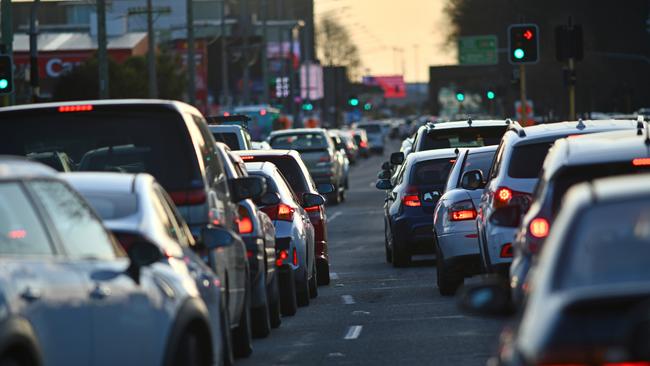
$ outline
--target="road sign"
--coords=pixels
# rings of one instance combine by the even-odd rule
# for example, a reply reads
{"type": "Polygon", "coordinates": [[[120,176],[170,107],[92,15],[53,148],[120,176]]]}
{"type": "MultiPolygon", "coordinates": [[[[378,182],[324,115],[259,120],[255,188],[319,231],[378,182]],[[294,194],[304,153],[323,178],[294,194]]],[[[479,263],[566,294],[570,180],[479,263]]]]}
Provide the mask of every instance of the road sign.
{"type": "Polygon", "coordinates": [[[526,103],[525,115],[522,111],[521,101],[515,101],[515,110],[516,114],[515,116],[516,120],[520,122],[522,125],[527,126],[534,124],[534,105],[532,100],[528,99],[526,103]]]}
{"type": "Polygon", "coordinates": [[[494,65],[498,64],[498,54],[497,49],[498,43],[496,35],[483,35],[481,36],[475,36],[459,37],[458,44],[458,50],[459,64],[464,65],[494,65]]]}

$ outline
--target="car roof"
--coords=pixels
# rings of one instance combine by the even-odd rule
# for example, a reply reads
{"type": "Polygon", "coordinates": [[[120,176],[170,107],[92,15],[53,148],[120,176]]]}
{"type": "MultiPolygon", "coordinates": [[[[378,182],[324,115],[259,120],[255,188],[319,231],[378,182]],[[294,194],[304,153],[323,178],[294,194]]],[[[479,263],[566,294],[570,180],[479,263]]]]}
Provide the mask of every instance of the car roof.
{"type": "Polygon", "coordinates": [[[544,163],[544,176],[547,177],[553,174],[563,166],[586,165],[600,163],[619,162],[629,160],[631,165],[634,158],[643,158],[650,157],[649,145],[646,142],[646,134],[644,130],[640,136],[635,130],[620,131],[599,133],[574,137],[565,138],[557,140],[551,149],[544,163]]]}
{"type": "Polygon", "coordinates": [[[426,129],[431,129],[435,130],[444,129],[459,128],[468,127],[466,128],[475,127],[481,127],[502,126],[510,124],[512,122],[509,120],[475,120],[470,119],[462,121],[455,121],[432,123],[427,123],[419,128],[426,129]]]}
{"type": "Polygon", "coordinates": [[[234,132],[236,133],[244,130],[245,129],[241,126],[237,125],[226,125],[208,124],[208,126],[211,132],[222,132],[220,131],[229,132],[234,132]]]}
{"type": "Polygon", "coordinates": [[[104,100],[88,100],[64,102],[54,102],[27,104],[0,108],[0,113],[25,111],[47,109],[57,108],[63,106],[93,105],[94,106],[117,106],[121,105],[136,106],[140,105],[153,106],[162,106],[174,109],[178,111],[190,111],[196,114],[202,115],[196,108],[188,104],[179,101],[155,99],[108,99],[104,100]]]}
{"type": "Polygon", "coordinates": [[[295,128],[293,129],[288,129],[272,131],[270,135],[271,136],[286,134],[301,133],[322,133],[326,132],[326,130],[322,128],[295,128]]]}
{"type": "Polygon", "coordinates": [[[0,180],[21,179],[39,177],[56,177],[57,171],[45,165],[28,159],[23,157],[0,155],[0,180]]]}
{"type": "Polygon", "coordinates": [[[515,132],[513,133],[506,133],[505,138],[517,139],[524,142],[536,139],[540,139],[551,138],[557,136],[561,136],[569,134],[573,131],[577,134],[582,134],[594,132],[601,132],[614,131],[627,128],[632,129],[637,128],[637,121],[633,120],[617,120],[612,119],[608,120],[589,120],[569,121],[541,124],[526,127],[522,127],[518,124],[513,123],[509,128],[507,132],[515,132]]]}
{"type": "Polygon", "coordinates": [[[471,148],[464,148],[466,149],[468,154],[473,154],[477,153],[490,152],[496,151],[498,149],[498,145],[490,145],[486,146],[471,148]]]}
{"type": "Polygon", "coordinates": [[[264,156],[288,156],[290,155],[295,157],[300,156],[298,152],[294,150],[278,149],[273,149],[269,150],[236,150],[232,152],[241,156],[243,155],[264,156]]]}
{"type": "Polygon", "coordinates": [[[124,193],[134,193],[136,190],[136,185],[137,181],[145,182],[155,180],[151,175],[144,173],[131,174],[127,173],[105,172],[75,172],[71,173],[60,173],[59,176],[81,191],[88,192],[101,192],[124,193]]]}
{"type": "Polygon", "coordinates": [[[422,161],[435,159],[442,158],[447,158],[456,157],[460,153],[462,149],[458,148],[446,148],[442,149],[429,150],[418,152],[413,152],[407,156],[407,161],[413,162],[413,163],[422,161]]]}

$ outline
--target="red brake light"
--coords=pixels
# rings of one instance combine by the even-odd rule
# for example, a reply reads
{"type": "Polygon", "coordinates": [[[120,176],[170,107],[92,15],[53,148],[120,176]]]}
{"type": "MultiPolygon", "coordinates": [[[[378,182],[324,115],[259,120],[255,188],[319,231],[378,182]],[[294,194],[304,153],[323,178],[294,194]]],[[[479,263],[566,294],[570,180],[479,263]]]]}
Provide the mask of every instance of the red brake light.
{"type": "Polygon", "coordinates": [[[85,112],[94,110],[92,105],[65,105],[67,106],[62,106],[58,107],[58,111],[62,113],[69,112],[85,112]]]}
{"type": "Polygon", "coordinates": [[[305,211],[310,212],[319,212],[320,210],[320,206],[315,206],[311,207],[307,207],[306,206],[305,211]]]}
{"type": "Polygon", "coordinates": [[[228,112],[224,112],[223,115],[225,117],[229,117],[230,115],[230,113],[228,112]]]}
{"type": "Polygon", "coordinates": [[[402,202],[405,206],[412,207],[419,207],[421,206],[421,202],[418,195],[406,195],[402,198],[402,202]]]}
{"type": "Polygon", "coordinates": [[[475,219],[477,215],[476,210],[471,209],[473,210],[468,210],[452,211],[451,213],[451,217],[452,221],[456,221],[471,220],[475,219]]]}
{"type": "Polygon", "coordinates": [[[247,234],[252,233],[253,229],[253,225],[252,221],[249,217],[245,217],[238,220],[238,226],[240,235],[241,234],[247,234]]]}
{"type": "Polygon", "coordinates": [[[9,239],[13,239],[15,240],[20,239],[24,239],[27,235],[27,234],[26,230],[22,229],[19,229],[15,230],[10,230],[7,236],[9,239]]]}
{"type": "Polygon", "coordinates": [[[512,198],[512,191],[508,188],[503,187],[505,188],[499,188],[496,193],[496,199],[499,201],[503,203],[508,203],[512,198]]]}
{"type": "Polygon", "coordinates": [[[650,166],[650,158],[634,158],[632,162],[633,166],[650,166]]]}
{"type": "Polygon", "coordinates": [[[512,245],[511,243],[507,243],[503,245],[500,252],[500,257],[503,258],[512,258],[513,256],[512,245]]]}
{"type": "Polygon", "coordinates": [[[254,254],[252,250],[247,250],[247,258],[250,259],[254,256],[254,254]]]}
{"type": "Polygon", "coordinates": [[[296,267],[298,264],[298,259],[297,252],[294,247],[293,252],[293,263],[296,267]]]}
{"type": "Polygon", "coordinates": [[[362,140],[360,143],[360,147],[365,148],[369,147],[368,146],[367,142],[362,140]]]}
{"type": "Polygon", "coordinates": [[[192,205],[201,204],[205,203],[207,198],[205,190],[201,188],[202,189],[197,189],[182,191],[169,192],[169,194],[175,204],[179,206],[186,205],[192,205]]]}
{"type": "Polygon", "coordinates": [[[276,266],[280,267],[281,266],[283,265],[284,260],[288,258],[288,254],[286,250],[281,250],[279,253],[277,258],[276,259],[276,266]]]}
{"type": "Polygon", "coordinates": [[[536,238],[544,238],[548,236],[550,230],[550,226],[548,221],[544,218],[539,217],[532,220],[529,226],[529,229],[532,236],[536,238]]]}
{"type": "Polygon", "coordinates": [[[241,156],[242,160],[246,161],[249,160],[254,160],[255,157],[253,156],[241,156]]]}
{"type": "Polygon", "coordinates": [[[267,110],[265,109],[261,109],[259,113],[260,113],[261,116],[265,116],[267,114],[267,110]]]}
{"type": "Polygon", "coordinates": [[[272,220],[291,221],[293,220],[293,214],[296,210],[289,205],[282,203],[274,206],[269,206],[262,208],[262,211],[266,213],[272,220]]]}

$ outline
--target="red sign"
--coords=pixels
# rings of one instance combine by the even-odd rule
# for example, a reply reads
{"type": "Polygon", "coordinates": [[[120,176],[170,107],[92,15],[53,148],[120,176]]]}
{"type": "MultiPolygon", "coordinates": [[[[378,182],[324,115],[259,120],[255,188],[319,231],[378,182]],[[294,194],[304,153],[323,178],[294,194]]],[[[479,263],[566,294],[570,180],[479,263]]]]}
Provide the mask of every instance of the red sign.
{"type": "Polygon", "coordinates": [[[394,76],[368,76],[363,78],[363,83],[367,85],[379,86],[383,89],[384,93],[384,98],[389,99],[399,99],[406,98],[406,87],[403,76],[399,75],[394,76]]]}

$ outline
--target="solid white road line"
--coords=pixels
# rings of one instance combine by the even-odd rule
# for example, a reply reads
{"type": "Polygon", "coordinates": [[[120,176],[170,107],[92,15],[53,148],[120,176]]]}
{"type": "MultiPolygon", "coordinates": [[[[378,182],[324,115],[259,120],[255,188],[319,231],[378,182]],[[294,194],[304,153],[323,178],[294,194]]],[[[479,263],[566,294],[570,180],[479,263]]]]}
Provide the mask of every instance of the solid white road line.
{"type": "Polygon", "coordinates": [[[355,304],[355,301],[351,295],[343,295],[341,296],[344,303],[344,304],[349,305],[355,304]]]}
{"type": "Polygon", "coordinates": [[[328,217],[327,221],[328,223],[332,221],[343,213],[340,212],[336,212],[332,214],[332,215],[328,217]]]}
{"type": "Polygon", "coordinates": [[[349,326],[347,333],[344,337],[345,340],[357,339],[360,335],[363,328],[363,326],[359,325],[349,326]]]}

